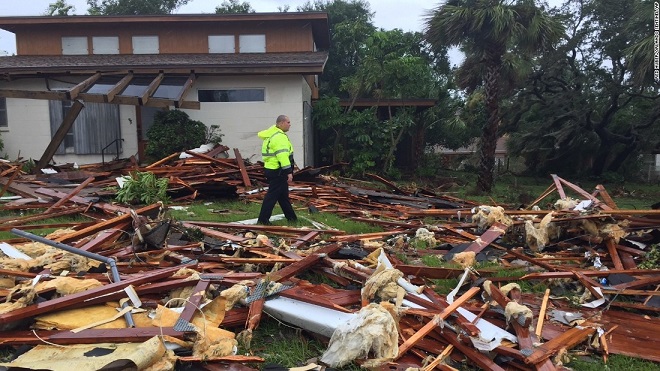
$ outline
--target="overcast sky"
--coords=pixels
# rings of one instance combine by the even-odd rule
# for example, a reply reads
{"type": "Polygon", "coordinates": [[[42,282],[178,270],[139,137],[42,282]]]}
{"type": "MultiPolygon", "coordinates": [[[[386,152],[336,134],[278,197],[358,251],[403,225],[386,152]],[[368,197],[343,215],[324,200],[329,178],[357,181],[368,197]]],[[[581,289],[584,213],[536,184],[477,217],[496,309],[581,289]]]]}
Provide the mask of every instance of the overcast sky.
{"type": "MultiPolygon", "coordinates": [[[[369,0],[370,8],[375,14],[373,19],[375,26],[389,30],[397,28],[407,31],[422,31],[424,20],[428,11],[438,6],[441,1],[425,0],[369,0]]],[[[0,16],[33,16],[44,15],[50,3],[54,3],[56,0],[0,0],[0,16]]],[[[289,4],[289,11],[296,11],[297,6],[304,4],[308,0],[246,0],[258,12],[279,12],[278,8],[289,4]]],[[[215,7],[221,4],[223,0],[190,0],[188,4],[178,9],[176,13],[180,14],[197,13],[215,13],[215,7]]],[[[0,30],[0,55],[15,54],[15,39],[12,33],[0,30]]],[[[88,7],[86,0],[66,0],[67,4],[75,6],[75,14],[86,14],[88,7]]]]}

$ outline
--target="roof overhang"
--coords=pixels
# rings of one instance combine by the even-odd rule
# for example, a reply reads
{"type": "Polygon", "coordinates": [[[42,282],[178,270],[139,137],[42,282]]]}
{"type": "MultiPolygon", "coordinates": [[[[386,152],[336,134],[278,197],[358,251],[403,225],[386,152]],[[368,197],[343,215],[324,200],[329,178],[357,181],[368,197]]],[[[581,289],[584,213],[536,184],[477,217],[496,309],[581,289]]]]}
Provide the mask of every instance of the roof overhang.
{"type": "Polygon", "coordinates": [[[285,75],[290,74],[313,75],[322,73],[327,57],[327,52],[298,52],[292,53],[216,54],[124,55],[40,56],[22,56],[0,57],[0,76],[2,80],[11,81],[27,78],[61,79],[68,76],[84,80],[72,88],[65,91],[0,89],[0,97],[31,99],[62,100],[80,99],[91,102],[162,107],[174,106],[178,108],[199,109],[199,102],[184,101],[185,92],[191,87],[195,79],[204,75],[285,75]],[[174,79],[179,81],[170,91],[180,87],[181,92],[165,97],[153,95],[163,83],[174,79]],[[141,84],[145,89],[138,95],[121,95],[121,91],[132,84],[136,76],[150,84],[141,84]],[[89,93],[100,78],[112,79],[115,85],[110,89],[99,94],[89,93]]]}
{"type": "Polygon", "coordinates": [[[18,56],[0,57],[0,75],[7,81],[18,77],[51,74],[74,74],[111,73],[119,71],[131,71],[135,73],[186,73],[226,75],[295,74],[321,74],[328,57],[328,52],[293,52],[289,53],[198,54],[160,54],[138,55],[75,55],[53,56],[18,56]]]}

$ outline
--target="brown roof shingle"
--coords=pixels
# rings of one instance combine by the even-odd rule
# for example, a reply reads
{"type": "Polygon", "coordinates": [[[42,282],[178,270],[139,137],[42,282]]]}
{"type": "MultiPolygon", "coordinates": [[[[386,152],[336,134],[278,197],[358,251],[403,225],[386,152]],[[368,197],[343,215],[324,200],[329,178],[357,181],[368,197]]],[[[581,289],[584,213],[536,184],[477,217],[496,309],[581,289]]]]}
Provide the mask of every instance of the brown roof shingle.
{"type": "Polygon", "coordinates": [[[286,74],[290,73],[311,74],[318,74],[322,72],[328,56],[328,52],[293,52],[291,53],[249,53],[227,54],[155,54],[133,55],[79,55],[49,56],[14,56],[0,57],[0,73],[6,76],[19,75],[64,73],[82,74],[93,72],[109,72],[130,70],[136,72],[150,72],[154,71],[173,72],[193,71],[197,73],[232,74],[256,74],[271,73],[286,74]]]}

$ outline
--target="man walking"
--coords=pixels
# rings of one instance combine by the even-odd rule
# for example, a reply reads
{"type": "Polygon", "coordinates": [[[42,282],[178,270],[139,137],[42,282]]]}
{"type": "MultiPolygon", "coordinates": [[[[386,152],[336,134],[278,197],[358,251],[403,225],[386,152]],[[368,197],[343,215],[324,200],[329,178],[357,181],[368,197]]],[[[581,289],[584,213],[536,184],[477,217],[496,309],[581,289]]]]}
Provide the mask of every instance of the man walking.
{"type": "Polygon", "coordinates": [[[275,203],[279,204],[287,220],[292,221],[296,221],[297,217],[289,199],[289,195],[288,184],[293,181],[293,147],[286,133],[291,127],[289,116],[281,115],[276,118],[276,124],[265,130],[259,132],[258,136],[264,141],[262,147],[262,154],[264,165],[264,174],[268,182],[269,188],[264,198],[258,219],[258,224],[270,225],[270,220],[275,203]]]}

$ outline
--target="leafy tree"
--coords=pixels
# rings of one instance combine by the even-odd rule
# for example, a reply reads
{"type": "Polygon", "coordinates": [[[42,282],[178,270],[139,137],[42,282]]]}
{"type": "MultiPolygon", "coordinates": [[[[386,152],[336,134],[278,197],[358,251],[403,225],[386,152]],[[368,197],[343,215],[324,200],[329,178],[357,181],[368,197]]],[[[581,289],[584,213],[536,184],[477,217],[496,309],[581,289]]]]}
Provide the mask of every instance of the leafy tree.
{"type": "Polygon", "coordinates": [[[350,161],[351,165],[349,171],[352,175],[363,175],[367,172],[373,171],[382,156],[382,147],[378,144],[383,143],[386,134],[380,130],[372,130],[380,124],[375,113],[375,107],[360,111],[353,111],[346,113],[339,104],[339,98],[332,96],[324,96],[317,103],[313,112],[313,119],[320,131],[319,138],[324,138],[332,145],[326,145],[320,149],[324,162],[340,163],[350,161]]]}
{"type": "MultiPolygon", "coordinates": [[[[422,54],[422,34],[416,33],[404,32],[398,29],[388,31],[376,31],[366,41],[362,59],[354,75],[343,78],[341,88],[347,91],[352,101],[346,112],[350,113],[356,100],[362,97],[370,97],[378,99],[401,99],[430,98],[437,97],[439,88],[438,79],[428,60],[422,54]]],[[[381,164],[383,172],[390,172],[394,163],[395,152],[405,133],[411,130],[417,121],[412,106],[394,111],[392,107],[388,107],[386,119],[370,130],[381,131],[385,134],[386,141],[380,144],[383,151],[381,164]]]]}
{"type": "Polygon", "coordinates": [[[434,11],[427,22],[426,37],[431,44],[437,46],[460,46],[466,54],[466,61],[483,67],[481,74],[488,118],[484,124],[481,139],[480,166],[477,187],[480,191],[488,192],[492,189],[496,142],[498,138],[498,127],[501,119],[500,110],[500,88],[502,67],[507,53],[532,54],[549,47],[563,35],[562,25],[550,16],[542,9],[537,7],[533,0],[449,0],[434,11]]]}
{"type": "Polygon", "coordinates": [[[633,82],[638,85],[659,84],[660,80],[656,80],[653,75],[654,57],[654,33],[652,32],[654,25],[654,18],[653,17],[654,11],[653,6],[658,2],[648,1],[636,1],[633,6],[633,11],[626,23],[626,33],[630,35],[639,35],[636,37],[632,37],[631,45],[624,50],[626,54],[626,58],[629,62],[633,76],[633,82]]]}
{"type": "Polygon", "coordinates": [[[221,5],[216,7],[215,12],[217,14],[226,14],[247,13],[255,13],[255,11],[247,1],[241,3],[239,0],[224,0],[221,5]]]}
{"type": "Polygon", "coordinates": [[[185,112],[178,110],[160,111],[156,113],[153,124],[147,132],[148,144],[146,150],[146,155],[151,158],[162,158],[174,153],[198,147],[206,142],[207,136],[207,128],[202,122],[193,120],[185,112]]]}
{"type": "Polygon", "coordinates": [[[50,3],[44,15],[51,16],[66,16],[70,15],[69,12],[75,12],[75,7],[67,3],[66,0],[57,0],[56,2],[50,3]]]}
{"type": "Polygon", "coordinates": [[[345,93],[340,90],[340,79],[354,74],[360,61],[360,57],[367,39],[375,30],[372,20],[374,14],[370,12],[369,3],[365,0],[314,0],[314,2],[308,2],[296,8],[300,11],[323,11],[328,13],[330,40],[329,56],[323,73],[319,78],[321,94],[328,94],[346,97],[345,93]]]}
{"type": "Polygon", "coordinates": [[[140,15],[163,14],[170,14],[176,9],[188,3],[189,0],[99,0],[87,0],[89,15],[140,15]]]}
{"type": "Polygon", "coordinates": [[[538,172],[560,172],[572,174],[601,176],[618,171],[625,176],[631,175],[640,153],[649,152],[660,145],[660,104],[660,88],[649,79],[648,72],[636,64],[644,50],[637,48],[637,57],[626,47],[643,45],[648,30],[638,27],[640,18],[639,8],[646,2],[638,0],[615,1],[601,0],[576,3],[568,1],[559,11],[565,20],[568,36],[555,52],[546,54],[540,61],[526,87],[510,105],[507,130],[514,132],[509,142],[511,154],[523,156],[529,168],[538,172]]]}

